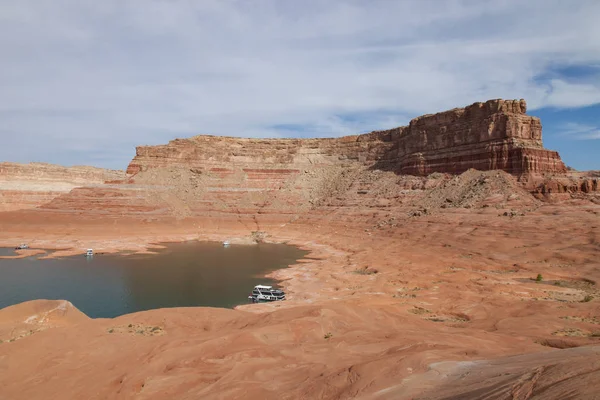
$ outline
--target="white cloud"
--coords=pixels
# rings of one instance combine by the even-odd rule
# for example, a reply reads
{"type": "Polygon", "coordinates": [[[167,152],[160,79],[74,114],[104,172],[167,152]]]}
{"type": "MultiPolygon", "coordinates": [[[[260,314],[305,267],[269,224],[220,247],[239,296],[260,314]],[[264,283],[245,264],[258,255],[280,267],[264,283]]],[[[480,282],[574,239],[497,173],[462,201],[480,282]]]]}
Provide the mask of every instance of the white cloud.
{"type": "Polygon", "coordinates": [[[594,104],[600,103],[600,81],[596,82],[591,82],[582,84],[566,82],[562,80],[553,79],[548,83],[549,87],[542,103],[544,106],[549,106],[569,108],[582,107],[594,104]]]}
{"type": "Polygon", "coordinates": [[[562,125],[558,130],[558,134],[563,136],[567,136],[576,139],[581,140],[600,139],[600,127],[573,122],[569,122],[562,125]]]}
{"type": "Polygon", "coordinates": [[[24,161],[32,159],[66,163],[86,163],[122,168],[133,154],[135,144],[159,144],[175,138],[201,133],[225,135],[274,137],[291,134],[289,130],[273,128],[284,124],[307,127],[291,133],[306,136],[332,136],[386,128],[407,123],[410,117],[494,98],[527,98],[530,107],[577,107],[600,103],[600,80],[598,76],[540,78],[552,67],[566,65],[600,65],[600,3],[595,0],[564,2],[542,0],[432,1],[274,0],[239,1],[231,0],[0,0],[0,158],[24,161]]]}

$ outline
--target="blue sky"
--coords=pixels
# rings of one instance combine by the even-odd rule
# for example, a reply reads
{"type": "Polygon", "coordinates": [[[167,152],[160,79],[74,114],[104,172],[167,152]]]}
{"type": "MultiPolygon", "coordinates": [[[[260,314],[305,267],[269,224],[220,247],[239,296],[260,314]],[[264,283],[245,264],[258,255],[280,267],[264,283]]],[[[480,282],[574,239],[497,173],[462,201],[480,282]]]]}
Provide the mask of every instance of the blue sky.
{"type": "Polygon", "coordinates": [[[174,138],[205,134],[251,137],[333,137],[404,125],[413,117],[494,98],[527,99],[530,114],[542,117],[545,147],[559,151],[565,163],[578,169],[600,169],[600,2],[596,0],[417,0],[413,1],[365,0],[253,0],[0,0],[0,161],[39,161],[70,165],[84,164],[124,169],[139,145],[165,143],[174,138]]]}

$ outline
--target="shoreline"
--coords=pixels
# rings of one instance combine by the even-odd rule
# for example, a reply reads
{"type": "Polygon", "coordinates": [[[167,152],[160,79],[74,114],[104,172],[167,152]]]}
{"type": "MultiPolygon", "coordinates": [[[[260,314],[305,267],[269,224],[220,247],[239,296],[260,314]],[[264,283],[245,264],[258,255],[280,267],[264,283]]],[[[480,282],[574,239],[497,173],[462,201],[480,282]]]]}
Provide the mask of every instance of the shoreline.
{"type": "MultiPolygon", "coordinates": [[[[262,243],[271,244],[285,244],[308,252],[304,257],[297,260],[285,267],[266,273],[260,277],[274,280],[286,292],[286,300],[282,302],[247,304],[242,303],[231,308],[224,308],[248,312],[261,313],[268,312],[278,308],[298,305],[297,293],[294,289],[294,280],[301,272],[305,272],[307,267],[317,267],[319,263],[324,263],[328,259],[322,250],[317,252],[317,248],[328,248],[333,252],[339,252],[329,246],[313,243],[269,236],[268,240],[263,240],[262,243]]],[[[162,249],[166,247],[162,244],[192,242],[190,241],[220,243],[227,239],[232,245],[242,245],[249,246],[261,244],[252,240],[250,236],[235,237],[224,235],[211,234],[199,237],[195,234],[192,239],[191,235],[173,235],[163,238],[159,241],[149,240],[142,244],[143,248],[136,250],[126,243],[121,246],[102,247],[102,243],[114,243],[114,240],[94,241],[99,244],[97,254],[103,254],[118,255],[125,252],[133,251],[134,252],[120,255],[157,254],[153,249],[162,249]]],[[[49,240],[42,239],[31,242],[30,249],[14,250],[17,254],[13,256],[0,256],[0,260],[5,259],[19,259],[42,254],[48,254],[37,258],[41,260],[84,255],[86,251],[81,251],[74,246],[66,248],[64,242],[59,246],[54,246],[50,244],[39,247],[38,243],[45,243],[49,240]]],[[[9,241],[0,239],[0,247],[9,248],[4,245],[9,241]]],[[[318,295],[309,300],[306,304],[312,303],[318,295]]],[[[137,313],[137,312],[117,316],[116,318],[137,313]]],[[[207,307],[199,305],[190,308],[202,308],[207,307]]]]}
{"type": "MultiPolygon", "coordinates": [[[[15,249],[14,244],[19,240],[7,239],[0,239],[0,248],[14,249],[18,256],[0,256],[0,258],[20,258],[43,253],[49,253],[46,258],[54,258],[77,255],[85,255],[87,248],[94,249],[94,254],[112,254],[129,251],[133,254],[153,254],[152,249],[160,249],[165,247],[161,243],[179,243],[191,241],[202,241],[220,243],[228,241],[233,245],[255,245],[260,243],[253,239],[252,235],[240,236],[217,234],[171,234],[173,235],[155,236],[147,237],[132,235],[125,238],[97,239],[65,239],[65,235],[58,239],[38,239],[27,242],[30,248],[21,250],[15,249]]],[[[277,240],[269,239],[260,241],[265,243],[284,244],[289,244],[287,240],[277,240]]]]}

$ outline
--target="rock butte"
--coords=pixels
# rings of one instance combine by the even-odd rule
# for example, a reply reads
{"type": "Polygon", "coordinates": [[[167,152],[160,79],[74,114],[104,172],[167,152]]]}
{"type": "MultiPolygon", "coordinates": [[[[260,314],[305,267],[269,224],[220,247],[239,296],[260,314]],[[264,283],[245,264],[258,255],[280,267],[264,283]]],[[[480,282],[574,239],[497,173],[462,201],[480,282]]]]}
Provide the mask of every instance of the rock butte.
{"type": "Polygon", "coordinates": [[[541,138],[542,127],[539,118],[526,115],[526,101],[491,100],[485,103],[476,103],[465,108],[459,108],[433,115],[427,115],[413,119],[408,126],[361,135],[330,139],[267,139],[263,140],[199,136],[184,140],[175,140],[164,146],[143,146],[137,148],[136,156],[127,169],[127,173],[132,174],[151,168],[177,165],[209,170],[215,165],[245,164],[249,173],[277,173],[286,174],[299,172],[296,168],[306,165],[335,165],[341,162],[354,162],[404,174],[424,176],[434,172],[461,173],[471,168],[482,170],[500,169],[514,174],[537,173],[565,173],[566,169],[557,152],[543,149],[541,138]],[[266,164],[280,167],[282,171],[254,171],[250,166],[266,164]]]}
{"type": "Polygon", "coordinates": [[[493,100],[412,120],[407,127],[334,139],[247,139],[201,136],[173,141],[163,146],[141,146],[125,172],[40,165],[0,164],[0,193],[4,212],[0,213],[0,246],[28,242],[30,246],[57,249],[54,255],[81,253],[85,249],[150,251],[161,241],[204,239],[250,242],[256,238],[299,245],[311,251],[310,256],[290,268],[274,273],[290,296],[284,303],[239,306],[237,310],[201,308],[164,309],[99,320],[89,319],[66,301],[35,300],[0,310],[0,398],[20,399],[55,398],[228,399],[255,397],[285,399],[372,399],[435,398],[592,399],[600,392],[600,289],[600,212],[599,173],[568,171],[557,153],[542,148],[540,119],[526,115],[525,101],[493,100]]]}

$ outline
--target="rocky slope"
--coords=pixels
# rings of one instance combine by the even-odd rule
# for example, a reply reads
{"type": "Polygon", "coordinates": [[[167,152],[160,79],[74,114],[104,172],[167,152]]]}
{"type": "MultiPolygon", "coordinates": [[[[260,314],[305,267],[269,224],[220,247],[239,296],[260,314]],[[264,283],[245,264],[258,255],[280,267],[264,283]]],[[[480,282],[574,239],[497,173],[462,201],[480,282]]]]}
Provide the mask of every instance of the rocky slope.
{"type": "Polygon", "coordinates": [[[46,203],[60,195],[66,193],[77,187],[103,184],[106,181],[124,178],[124,172],[84,166],[66,167],[43,163],[33,163],[25,164],[2,162],[0,166],[0,211],[5,211],[34,208],[46,203]]]}

